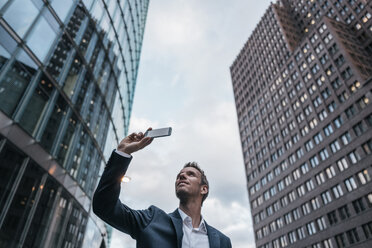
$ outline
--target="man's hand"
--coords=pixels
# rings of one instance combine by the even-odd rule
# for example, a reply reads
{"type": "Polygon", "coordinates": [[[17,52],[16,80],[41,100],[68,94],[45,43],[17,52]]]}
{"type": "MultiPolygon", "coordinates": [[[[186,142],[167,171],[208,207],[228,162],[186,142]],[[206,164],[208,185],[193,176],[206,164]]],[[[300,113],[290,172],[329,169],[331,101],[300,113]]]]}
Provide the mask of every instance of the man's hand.
{"type": "MultiPolygon", "coordinates": [[[[153,138],[148,137],[144,137],[144,135],[141,131],[140,133],[133,133],[123,139],[118,146],[117,149],[118,150],[125,153],[130,154],[144,148],[145,147],[150,144],[153,140],[153,138]]],[[[148,128],[147,132],[148,131],[153,129],[152,128],[148,128]]]]}

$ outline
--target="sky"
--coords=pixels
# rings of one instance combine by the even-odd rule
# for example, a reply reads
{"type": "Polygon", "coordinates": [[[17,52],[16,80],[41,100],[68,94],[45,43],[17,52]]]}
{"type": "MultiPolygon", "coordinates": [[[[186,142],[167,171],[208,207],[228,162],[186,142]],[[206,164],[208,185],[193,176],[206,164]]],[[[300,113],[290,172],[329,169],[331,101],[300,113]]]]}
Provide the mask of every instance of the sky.
{"type": "MultiPolygon", "coordinates": [[[[247,248],[254,247],[254,238],[247,191],[245,173],[232,86],[229,68],[259,21],[270,4],[268,0],[255,1],[251,0],[151,0],[149,7],[130,125],[129,132],[145,131],[149,127],[155,128],[172,127],[172,136],[155,139],[150,146],[133,154],[133,159],[127,173],[132,179],[129,183],[122,184],[120,200],[133,209],[145,209],[154,204],[168,213],[173,211],[179,206],[174,190],[174,182],[177,174],[186,162],[197,161],[207,175],[210,186],[210,193],[203,205],[202,214],[207,222],[231,238],[233,248],[247,248]]],[[[112,239],[111,247],[135,248],[136,243],[130,236],[115,230],[112,239]]]]}

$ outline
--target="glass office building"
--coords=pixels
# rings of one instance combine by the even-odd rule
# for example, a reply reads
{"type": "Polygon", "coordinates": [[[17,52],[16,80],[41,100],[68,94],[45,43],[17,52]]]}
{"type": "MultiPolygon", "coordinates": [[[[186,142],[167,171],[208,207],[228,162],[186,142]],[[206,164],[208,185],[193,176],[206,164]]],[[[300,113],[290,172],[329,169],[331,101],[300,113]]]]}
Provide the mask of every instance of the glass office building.
{"type": "Polygon", "coordinates": [[[11,0],[0,2],[0,247],[107,247],[107,237],[111,235],[106,226],[91,213],[91,198],[100,173],[112,149],[127,132],[131,111],[149,0],[11,0]]]}
{"type": "Polygon", "coordinates": [[[239,128],[246,172],[247,184],[257,248],[305,247],[317,248],[372,247],[372,94],[372,0],[280,0],[270,5],[231,67],[231,74],[239,123],[239,128]]]}

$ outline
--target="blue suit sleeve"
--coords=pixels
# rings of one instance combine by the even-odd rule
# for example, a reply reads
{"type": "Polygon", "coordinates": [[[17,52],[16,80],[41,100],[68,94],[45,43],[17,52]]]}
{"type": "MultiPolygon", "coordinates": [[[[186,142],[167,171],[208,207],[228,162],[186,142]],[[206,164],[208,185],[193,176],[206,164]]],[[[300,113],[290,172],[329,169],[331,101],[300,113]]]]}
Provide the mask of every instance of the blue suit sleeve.
{"type": "Polygon", "coordinates": [[[104,221],[121,231],[131,235],[132,238],[136,239],[140,233],[153,219],[155,208],[151,207],[145,210],[134,210],[122,203],[119,198],[121,185],[121,179],[125,174],[128,168],[131,158],[127,158],[113,152],[105,168],[93,197],[93,212],[104,221]]]}

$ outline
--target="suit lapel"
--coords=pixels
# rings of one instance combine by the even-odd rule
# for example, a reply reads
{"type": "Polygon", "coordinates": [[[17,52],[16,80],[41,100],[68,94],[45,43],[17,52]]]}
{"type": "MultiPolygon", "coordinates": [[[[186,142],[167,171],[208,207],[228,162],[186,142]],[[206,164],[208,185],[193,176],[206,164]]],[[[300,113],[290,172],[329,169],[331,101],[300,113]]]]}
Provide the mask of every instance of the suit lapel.
{"type": "Polygon", "coordinates": [[[206,223],[208,237],[209,243],[210,248],[220,248],[220,238],[217,232],[206,223]]]}
{"type": "Polygon", "coordinates": [[[182,219],[178,211],[178,209],[175,210],[175,211],[169,214],[169,215],[171,218],[173,224],[176,231],[177,239],[177,247],[180,248],[182,247],[183,230],[183,226],[182,219]]]}

